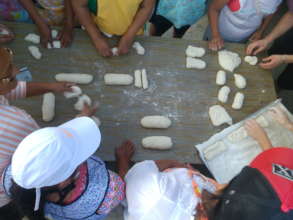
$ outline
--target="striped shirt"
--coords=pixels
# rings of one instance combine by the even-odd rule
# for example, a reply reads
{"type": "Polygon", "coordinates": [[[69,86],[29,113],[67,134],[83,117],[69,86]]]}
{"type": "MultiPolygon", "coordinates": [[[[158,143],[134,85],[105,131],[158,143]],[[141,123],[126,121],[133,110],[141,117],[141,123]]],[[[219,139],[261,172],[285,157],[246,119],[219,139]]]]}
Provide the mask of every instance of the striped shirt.
{"type": "MultiPolygon", "coordinates": [[[[13,100],[26,97],[26,82],[19,81],[15,89],[4,95],[0,95],[0,178],[4,170],[11,160],[12,155],[18,145],[27,135],[31,133],[39,127],[32,117],[25,112],[25,111],[13,106],[9,106],[9,100],[13,100]]],[[[3,190],[2,181],[1,177],[0,188],[0,208],[8,203],[9,203],[9,199],[5,194],[3,190]]]]}

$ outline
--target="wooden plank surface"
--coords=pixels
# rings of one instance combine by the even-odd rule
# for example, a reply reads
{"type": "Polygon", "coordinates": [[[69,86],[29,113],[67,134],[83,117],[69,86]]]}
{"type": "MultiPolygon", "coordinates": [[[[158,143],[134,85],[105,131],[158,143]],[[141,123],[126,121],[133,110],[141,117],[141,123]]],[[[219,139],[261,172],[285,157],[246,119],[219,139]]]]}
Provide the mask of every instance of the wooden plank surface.
{"type": "MultiPolygon", "coordinates": [[[[101,132],[102,136],[102,143],[97,153],[103,160],[114,160],[114,148],[126,138],[133,140],[137,149],[133,160],[156,159],[176,159],[188,162],[200,162],[194,147],[195,144],[206,140],[212,135],[225,127],[214,128],[211,124],[207,112],[210,105],[218,104],[217,95],[219,87],[215,83],[216,73],[220,68],[217,57],[217,53],[209,51],[203,58],[207,63],[207,68],[203,70],[185,69],[185,48],[191,44],[206,47],[206,42],[198,41],[192,41],[153,37],[142,37],[138,39],[146,49],[146,56],[138,56],[133,50],[129,55],[104,59],[99,56],[91,44],[89,38],[83,30],[76,30],[74,42],[70,48],[64,49],[41,49],[44,57],[40,60],[36,60],[31,57],[27,49],[31,44],[23,40],[26,34],[37,31],[33,25],[18,23],[6,23],[16,34],[16,40],[7,46],[13,49],[15,53],[14,62],[20,67],[27,66],[32,73],[34,81],[54,81],[54,74],[61,72],[76,72],[93,74],[95,78],[92,84],[80,87],[95,101],[99,101],[102,105],[96,115],[102,120],[101,132]],[[134,70],[146,67],[150,85],[148,90],[137,89],[133,86],[105,86],[103,80],[104,73],[124,73],[133,74],[134,70]],[[173,149],[168,151],[158,151],[142,149],[141,138],[151,135],[166,135],[172,137],[174,144],[173,149]],[[172,127],[166,130],[142,129],[139,123],[141,118],[146,115],[167,115],[172,121],[172,127]]],[[[228,74],[228,85],[232,90],[228,103],[224,106],[232,117],[234,122],[237,122],[274,100],[276,97],[271,73],[256,66],[250,66],[243,62],[235,72],[247,77],[247,88],[242,91],[245,95],[245,103],[243,109],[236,111],[231,108],[234,96],[237,90],[234,85],[234,79],[232,73],[228,74]]],[[[38,97],[22,100],[12,103],[22,108],[32,115],[41,126],[50,126],[57,125],[73,117],[76,113],[73,109],[74,100],[67,100],[59,94],[56,105],[56,118],[50,123],[41,122],[41,110],[42,98],[38,97]]],[[[244,56],[244,45],[234,44],[226,44],[226,48],[244,56]]]]}

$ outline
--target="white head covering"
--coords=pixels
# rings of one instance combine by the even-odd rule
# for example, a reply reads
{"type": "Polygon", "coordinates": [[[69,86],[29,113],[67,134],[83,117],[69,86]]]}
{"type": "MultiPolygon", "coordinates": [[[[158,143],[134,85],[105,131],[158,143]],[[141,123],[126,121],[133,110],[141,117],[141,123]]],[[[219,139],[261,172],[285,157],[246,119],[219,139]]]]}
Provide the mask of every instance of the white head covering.
{"type": "Polygon", "coordinates": [[[13,179],[18,185],[26,189],[36,188],[36,199],[35,210],[37,210],[40,197],[40,188],[55,185],[62,182],[71,176],[77,167],[94,153],[99,146],[101,139],[101,135],[99,129],[93,120],[88,117],[80,117],[67,122],[57,127],[49,127],[37,130],[26,137],[19,145],[12,158],[11,169],[13,179]]]}

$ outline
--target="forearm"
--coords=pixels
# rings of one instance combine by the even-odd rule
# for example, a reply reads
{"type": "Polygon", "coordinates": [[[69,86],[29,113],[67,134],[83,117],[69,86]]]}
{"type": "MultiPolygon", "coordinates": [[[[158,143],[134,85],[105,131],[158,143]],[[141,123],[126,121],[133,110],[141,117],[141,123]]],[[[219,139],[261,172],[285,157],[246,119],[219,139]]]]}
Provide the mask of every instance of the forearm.
{"type": "Polygon", "coordinates": [[[272,146],[271,142],[266,134],[264,137],[256,140],[262,149],[264,151],[272,148],[272,146]]]}
{"type": "Polygon", "coordinates": [[[41,95],[48,92],[53,92],[52,83],[38,82],[28,82],[27,85],[27,93],[26,95],[27,97],[41,95]]]}
{"type": "Polygon", "coordinates": [[[271,21],[274,15],[275,14],[272,14],[264,18],[262,23],[260,27],[259,27],[257,31],[260,31],[258,32],[262,33],[264,32],[271,21]]]}
{"type": "Polygon", "coordinates": [[[212,38],[216,38],[221,37],[218,26],[218,22],[220,11],[216,9],[211,5],[209,8],[208,13],[208,17],[211,30],[212,38]]]}
{"type": "Polygon", "coordinates": [[[265,37],[265,41],[266,40],[270,43],[274,41],[277,38],[282,35],[291,28],[293,27],[293,14],[292,12],[288,12],[283,15],[283,16],[269,35],[265,37]]]}
{"type": "Polygon", "coordinates": [[[72,6],[71,1],[72,0],[65,0],[64,2],[65,10],[64,25],[70,26],[74,26],[74,15],[72,6]]]}
{"type": "Polygon", "coordinates": [[[283,62],[289,64],[289,63],[293,63],[293,55],[280,55],[282,58],[283,62]]]}
{"type": "Polygon", "coordinates": [[[19,1],[23,7],[27,10],[31,18],[36,24],[37,25],[39,25],[45,22],[39,14],[34,5],[34,4],[32,0],[19,0],[19,1]]]}
{"type": "Polygon", "coordinates": [[[161,170],[161,172],[171,167],[173,167],[176,162],[177,161],[171,160],[155,160],[155,162],[160,172],[161,170]]]}

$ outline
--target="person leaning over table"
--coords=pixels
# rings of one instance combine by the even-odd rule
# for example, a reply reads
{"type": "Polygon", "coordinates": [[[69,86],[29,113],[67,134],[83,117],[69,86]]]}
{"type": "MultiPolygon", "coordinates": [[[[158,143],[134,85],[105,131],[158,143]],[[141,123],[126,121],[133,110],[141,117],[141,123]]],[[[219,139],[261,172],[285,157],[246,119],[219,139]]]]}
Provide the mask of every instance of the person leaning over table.
{"type": "MultiPolygon", "coordinates": [[[[127,205],[124,212],[124,220],[188,220],[192,219],[219,220],[293,220],[293,149],[282,147],[278,147],[272,148],[272,145],[264,130],[253,119],[246,123],[245,127],[249,135],[256,140],[262,149],[262,152],[257,157],[226,185],[220,185],[215,182],[203,176],[197,171],[175,161],[155,161],[149,160],[138,163],[131,168],[125,176],[127,205]]],[[[284,126],[293,131],[293,125],[281,110],[275,109],[271,111],[275,119],[284,126]]]]}
{"type": "Polygon", "coordinates": [[[133,43],[135,36],[143,34],[143,27],[151,14],[156,0],[78,0],[80,1],[71,0],[74,11],[81,25],[84,26],[91,39],[94,46],[101,55],[108,57],[113,55],[109,44],[104,34],[121,36],[118,45],[118,54],[122,55],[128,53],[133,43]]]}
{"type": "Polygon", "coordinates": [[[250,43],[247,48],[245,52],[249,55],[255,55],[264,50],[268,48],[269,44],[273,42],[272,47],[268,51],[269,56],[263,59],[259,66],[265,69],[272,69],[282,64],[287,64],[286,68],[277,79],[277,85],[278,89],[293,90],[293,84],[292,86],[293,78],[293,17],[293,0],[287,0],[288,11],[284,14],[280,20],[271,32],[267,36],[260,40],[250,43]]]}

